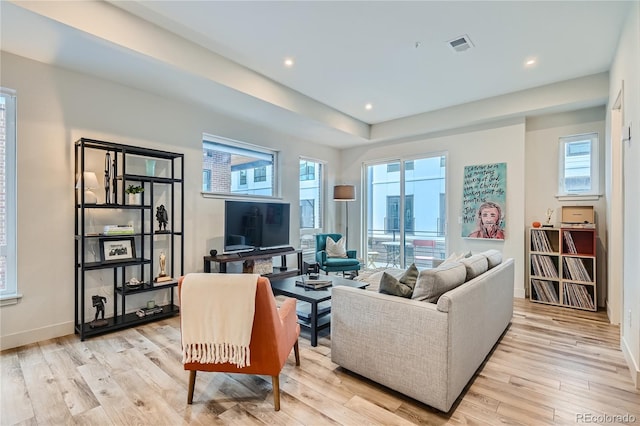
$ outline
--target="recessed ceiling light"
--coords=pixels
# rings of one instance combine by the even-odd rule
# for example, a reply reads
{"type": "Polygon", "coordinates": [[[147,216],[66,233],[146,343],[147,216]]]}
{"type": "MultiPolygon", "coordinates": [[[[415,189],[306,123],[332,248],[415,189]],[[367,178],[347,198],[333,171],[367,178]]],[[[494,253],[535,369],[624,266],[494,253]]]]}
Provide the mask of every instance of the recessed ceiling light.
{"type": "Polygon", "coordinates": [[[291,58],[285,58],[284,63],[285,67],[293,67],[294,63],[293,59],[291,58]]]}
{"type": "Polygon", "coordinates": [[[371,103],[367,103],[365,106],[366,111],[367,110],[371,110],[373,107],[371,103]]]}
{"type": "Polygon", "coordinates": [[[531,66],[535,65],[537,61],[536,60],[535,58],[531,58],[531,59],[526,60],[525,65],[527,66],[531,66]]]}

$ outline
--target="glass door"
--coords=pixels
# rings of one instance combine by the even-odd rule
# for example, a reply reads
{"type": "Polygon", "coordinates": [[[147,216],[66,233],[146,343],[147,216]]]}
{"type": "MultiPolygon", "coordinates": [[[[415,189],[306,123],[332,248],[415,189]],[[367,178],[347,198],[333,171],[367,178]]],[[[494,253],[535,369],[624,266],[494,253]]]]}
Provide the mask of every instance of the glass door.
{"type": "Polygon", "coordinates": [[[414,262],[419,267],[427,268],[432,266],[435,259],[444,259],[446,251],[446,158],[443,154],[429,157],[417,159],[397,160],[376,164],[365,165],[366,209],[366,247],[367,269],[390,267],[404,268],[414,262]]]}

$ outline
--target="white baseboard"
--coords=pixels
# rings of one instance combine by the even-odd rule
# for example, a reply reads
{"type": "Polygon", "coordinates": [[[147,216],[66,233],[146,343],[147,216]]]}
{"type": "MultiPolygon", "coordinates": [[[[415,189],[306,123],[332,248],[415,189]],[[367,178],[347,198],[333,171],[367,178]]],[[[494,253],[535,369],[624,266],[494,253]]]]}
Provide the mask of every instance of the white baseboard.
{"type": "Polygon", "coordinates": [[[621,339],[621,348],[630,371],[631,377],[637,390],[640,389],[640,369],[639,365],[638,360],[635,360],[626,340],[623,336],[621,339]]]}
{"type": "Polygon", "coordinates": [[[514,290],[514,297],[519,298],[526,298],[525,290],[522,288],[517,288],[515,289],[514,290]]]}
{"type": "Polygon", "coordinates": [[[0,350],[4,350],[38,342],[44,340],[60,337],[74,333],[74,325],[73,321],[57,324],[13,334],[3,336],[0,340],[0,350]]]}

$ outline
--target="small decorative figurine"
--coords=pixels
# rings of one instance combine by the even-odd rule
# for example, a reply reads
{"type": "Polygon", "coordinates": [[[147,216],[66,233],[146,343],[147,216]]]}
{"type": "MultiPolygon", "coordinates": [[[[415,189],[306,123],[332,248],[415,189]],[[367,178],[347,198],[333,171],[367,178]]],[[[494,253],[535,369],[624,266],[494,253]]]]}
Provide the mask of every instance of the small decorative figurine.
{"type": "Polygon", "coordinates": [[[159,275],[156,277],[155,282],[158,283],[172,281],[171,277],[167,275],[166,270],[166,256],[163,250],[160,254],[159,259],[159,275]]]}
{"type": "Polygon", "coordinates": [[[550,208],[548,208],[546,212],[546,221],[543,227],[552,227],[551,223],[551,218],[553,214],[554,210],[550,208]]]}
{"type": "Polygon", "coordinates": [[[161,206],[157,207],[156,216],[157,222],[158,220],[159,231],[165,231],[166,233],[166,229],[168,221],[168,213],[166,210],[164,205],[159,205],[161,206]]]}
{"type": "Polygon", "coordinates": [[[106,302],[107,298],[102,296],[96,295],[92,295],[92,304],[96,309],[94,320],[90,323],[90,327],[93,328],[102,327],[108,325],[108,321],[104,319],[104,311],[105,307],[104,305],[106,302]],[[98,320],[98,315],[102,316],[100,320],[98,320]]]}

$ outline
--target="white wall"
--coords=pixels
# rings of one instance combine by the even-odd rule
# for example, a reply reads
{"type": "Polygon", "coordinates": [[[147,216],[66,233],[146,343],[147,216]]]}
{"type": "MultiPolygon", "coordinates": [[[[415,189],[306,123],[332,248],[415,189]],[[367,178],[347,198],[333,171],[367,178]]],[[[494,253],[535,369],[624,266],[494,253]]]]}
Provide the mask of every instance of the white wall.
{"type": "Polygon", "coordinates": [[[604,196],[596,201],[559,201],[556,197],[558,185],[559,137],[587,133],[599,133],[600,173],[600,189],[603,196],[605,183],[604,177],[605,171],[604,157],[606,136],[605,131],[606,110],[604,106],[564,113],[528,118],[526,122],[526,170],[525,179],[526,185],[525,226],[530,227],[533,221],[545,222],[547,208],[554,209],[553,223],[558,226],[561,221],[561,206],[586,205],[594,206],[596,213],[597,235],[597,255],[596,274],[599,306],[605,306],[606,286],[606,241],[604,237],[606,225],[606,201],[604,196]]]}
{"type": "MultiPolygon", "coordinates": [[[[185,272],[202,271],[203,257],[212,248],[221,249],[223,230],[223,200],[204,198],[200,195],[202,158],[201,137],[204,132],[281,150],[282,186],[283,200],[291,203],[291,240],[294,245],[298,238],[298,197],[299,155],[310,156],[335,165],[339,159],[335,149],[317,145],[209,111],[193,104],[185,104],[96,78],[46,65],[3,52],[1,58],[1,85],[18,91],[18,287],[23,296],[18,304],[0,308],[0,333],[2,349],[73,333],[74,303],[74,143],[80,136],[185,153],[185,272]]],[[[327,167],[329,186],[335,181],[335,168],[327,167]]],[[[327,226],[333,227],[333,216],[329,214],[327,226]]],[[[107,289],[95,288],[99,294],[107,289]]]]}
{"type": "MultiPolygon", "coordinates": [[[[524,199],[525,187],[524,183],[525,157],[525,126],[523,120],[512,120],[483,129],[463,129],[449,134],[422,138],[410,141],[392,142],[365,148],[356,148],[345,150],[341,156],[343,182],[357,184],[358,200],[362,200],[362,189],[360,179],[363,163],[376,160],[413,157],[418,154],[447,153],[447,213],[449,244],[448,253],[466,251],[478,252],[488,249],[497,249],[502,251],[505,257],[513,257],[516,263],[514,290],[518,297],[524,297],[524,199]],[[502,241],[465,239],[461,237],[461,226],[458,219],[461,215],[462,207],[463,172],[464,166],[478,164],[496,163],[507,162],[506,240],[502,241]]],[[[359,241],[363,232],[362,213],[355,208],[349,211],[351,241],[359,241]]],[[[363,246],[357,249],[362,252],[363,246]]]]}
{"type": "MultiPolygon", "coordinates": [[[[622,289],[623,295],[621,333],[621,346],[631,370],[636,386],[640,388],[640,280],[638,276],[638,266],[640,262],[640,193],[637,186],[640,181],[640,9],[640,3],[634,2],[624,27],[610,73],[610,84],[609,107],[613,108],[618,94],[624,86],[623,108],[623,126],[631,126],[632,140],[623,143],[624,169],[624,194],[623,230],[624,236],[623,282],[622,289]]],[[[607,151],[611,153],[611,141],[607,140],[607,151]]]]}

